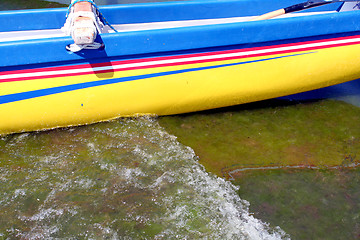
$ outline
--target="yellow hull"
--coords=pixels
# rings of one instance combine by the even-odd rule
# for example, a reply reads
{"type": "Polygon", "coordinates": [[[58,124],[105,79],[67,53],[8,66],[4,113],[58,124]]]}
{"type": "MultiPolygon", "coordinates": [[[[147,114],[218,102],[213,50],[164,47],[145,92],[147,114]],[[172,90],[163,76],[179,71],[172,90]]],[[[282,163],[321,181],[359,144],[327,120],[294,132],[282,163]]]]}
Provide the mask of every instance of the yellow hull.
{"type": "MultiPolygon", "coordinates": [[[[76,70],[75,66],[22,71],[3,72],[0,76],[0,123],[0,134],[4,134],[86,124],[122,117],[148,114],[163,115],[178,114],[228,106],[278,97],[325,87],[355,79],[360,78],[360,38],[352,37],[285,45],[229,51],[222,51],[203,54],[190,54],[172,57],[163,57],[133,61],[120,61],[94,66],[88,66],[90,72],[76,70]]],[[[83,65],[77,69],[84,69],[83,65]]]]}

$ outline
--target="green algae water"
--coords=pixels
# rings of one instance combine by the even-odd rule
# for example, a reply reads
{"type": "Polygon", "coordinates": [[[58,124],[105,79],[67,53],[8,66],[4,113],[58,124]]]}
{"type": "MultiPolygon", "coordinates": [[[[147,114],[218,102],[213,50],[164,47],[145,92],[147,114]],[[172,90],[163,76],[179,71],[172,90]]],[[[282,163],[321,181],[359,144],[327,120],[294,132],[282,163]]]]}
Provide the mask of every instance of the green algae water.
{"type": "MultiPolygon", "coordinates": [[[[73,128],[34,133],[15,134],[0,138],[0,237],[4,239],[52,239],[56,238],[77,239],[292,239],[358,239],[360,232],[359,220],[360,216],[359,191],[360,176],[358,167],[360,144],[360,134],[357,125],[360,116],[359,109],[343,102],[330,100],[303,104],[276,105],[273,101],[263,103],[266,107],[243,106],[212,112],[157,118],[134,118],[73,128]],[[278,141],[288,143],[288,138],[280,137],[282,130],[265,127],[274,121],[268,114],[277,115],[278,121],[293,121],[293,128],[303,125],[302,118],[317,126],[322,122],[330,131],[319,131],[316,139],[318,149],[301,149],[304,156],[327,150],[327,146],[337,146],[336,151],[316,155],[320,164],[301,168],[302,160],[296,165],[286,166],[284,161],[273,162],[279,155],[258,151],[258,159],[250,153],[233,154],[242,135],[236,134],[239,138],[229,135],[228,128],[236,126],[245,138],[254,138],[260,131],[279,135],[278,141]],[[232,139],[231,143],[221,143],[221,152],[217,147],[224,137],[232,139]],[[334,111],[349,120],[340,122],[334,111]],[[248,124],[239,125],[237,118],[246,119],[248,124]],[[336,143],[326,144],[337,135],[336,143]],[[275,157],[266,161],[264,154],[275,157]],[[209,126],[216,134],[210,136],[209,126]],[[218,173],[219,177],[210,172],[218,173]],[[328,156],[336,158],[337,162],[328,156]]],[[[293,132],[298,145],[304,140],[298,135],[308,131],[293,132]]],[[[258,145],[272,140],[258,138],[258,145]]],[[[300,158],[295,153],[293,163],[300,158]]],[[[284,145],[276,143],[269,148],[284,145]]]]}
{"type": "Polygon", "coordinates": [[[290,234],[292,239],[332,239],[336,240],[341,239],[359,239],[360,235],[360,168],[347,169],[345,168],[337,169],[323,169],[319,170],[305,169],[282,169],[247,171],[242,171],[241,176],[238,175],[234,183],[240,187],[238,191],[239,195],[250,202],[250,210],[255,216],[265,221],[280,225],[286,232],[290,234]]]}
{"type": "Polygon", "coordinates": [[[176,116],[161,117],[159,123],[169,132],[177,136],[179,141],[191,147],[199,157],[199,161],[207,170],[229,180],[239,188],[238,193],[241,198],[250,201],[250,211],[254,216],[275,226],[279,226],[294,239],[360,239],[360,233],[360,131],[360,108],[344,102],[327,99],[327,100],[307,102],[293,102],[273,100],[222,109],[176,116]]]}
{"type": "Polygon", "coordinates": [[[238,188],[231,183],[206,172],[198,162],[193,150],[179,143],[173,135],[169,135],[158,123],[156,119],[146,118],[128,119],[82,127],[35,133],[11,135],[0,139],[0,237],[4,239],[47,239],[51,238],[92,239],[286,239],[287,235],[278,226],[270,226],[266,223],[253,217],[249,211],[249,203],[237,195],[238,188]]]}
{"type": "Polygon", "coordinates": [[[360,162],[360,108],[341,101],[326,99],[328,100],[305,102],[296,102],[280,100],[272,100],[236,106],[227,108],[196,113],[191,113],[173,117],[174,116],[163,117],[159,119],[161,125],[165,127],[170,133],[178,137],[179,141],[194,149],[200,158],[200,162],[210,171],[225,178],[231,179],[238,169],[254,169],[268,167],[330,168],[338,166],[350,167],[355,166],[360,162]]]}

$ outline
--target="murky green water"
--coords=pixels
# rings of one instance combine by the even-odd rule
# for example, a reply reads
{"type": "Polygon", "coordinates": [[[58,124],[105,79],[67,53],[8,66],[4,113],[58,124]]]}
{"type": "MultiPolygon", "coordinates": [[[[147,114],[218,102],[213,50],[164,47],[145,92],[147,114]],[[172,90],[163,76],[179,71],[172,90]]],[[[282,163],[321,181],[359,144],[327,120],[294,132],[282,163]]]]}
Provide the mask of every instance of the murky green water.
{"type": "MultiPolygon", "coordinates": [[[[323,101],[304,104],[276,105],[271,101],[266,103],[264,108],[246,106],[219,111],[158,118],[133,118],[81,127],[43,132],[10,135],[0,139],[0,236],[6,239],[22,238],[27,239],[49,238],[126,239],[287,239],[358,239],[360,232],[360,191],[358,187],[360,182],[359,156],[360,133],[356,123],[359,116],[359,109],[345,103],[336,101],[323,101]],[[258,132],[278,135],[280,139],[273,139],[273,143],[288,142],[280,129],[265,127],[274,122],[267,114],[277,115],[278,120],[293,121],[294,127],[304,125],[300,119],[306,118],[310,125],[324,124],[320,129],[329,128],[335,116],[331,117],[334,111],[350,121],[341,120],[328,131],[317,131],[318,149],[302,151],[306,155],[320,153],[326,150],[327,134],[338,137],[331,146],[339,145],[333,153],[331,148],[325,156],[344,156],[345,152],[351,157],[338,159],[340,164],[324,165],[310,165],[302,169],[296,165],[283,166],[284,160],[278,162],[260,161],[267,152],[257,152],[259,158],[251,158],[257,164],[249,166],[252,146],[247,146],[249,153],[238,154],[239,139],[257,136],[258,132]],[[226,130],[237,125],[239,131],[248,127],[247,132],[236,138],[226,130]],[[218,173],[228,163],[232,164],[223,179],[210,172],[218,173]],[[247,119],[248,124],[238,125],[238,118],[247,119]],[[221,152],[217,146],[226,137],[230,142],[221,144],[221,152]],[[218,165],[218,171],[206,170],[218,165]],[[212,157],[203,159],[204,148],[207,156],[212,157]],[[204,126],[214,122],[210,129],[204,126]],[[339,133],[329,134],[339,128],[339,133]],[[177,131],[177,136],[168,133],[177,131]],[[259,128],[249,128],[254,124],[259,128]]],[[[257,144],[269,142],[268,138],[260,139],[257,144]]],[[[295,153],[293,162],[300,159],[295,153]]],[[[301,142],[296,136],[295,132],[295,140],[301,142]]]]}
{"type": "Polygon", "coordinates": [[[210,174],[197,162],[197,158],[193,150],[179,143],[174,136],[170,135],[158,124],[157,120],[148,118],[125,119],[109,123],[98,124],[90,126],[36,133],[13,135],[1,138],[0,143],[0,236],[6,239],[21,238],[27,239],[50,238],[72,238],[155,239],[279,239],[285,237],[285,233],[275,226],[270,227],[250,214],[248,210],[249,204],[237,195],[237,187],[229,182],[210,174]]]}
{"type": "Polygon", "coordinates": [[[306,102],[291,102],[272,100],[212,111],[160,118],[160,123],[169,132],[177,136],[179,141],[191,147],[199,157],[199,161],[208,170],[229,180],[239,188],[238,192],[240,197],[250,202],[250,210],[254,216],[275,226],[279,226],[294,239],[360,239],[360,187],[360,108],[341,101],[329,100],[306,102]]]}
{"type": "Polygon", "coordinates": [[[271,170],[243,171],[233,183],[241,187],[238,190],[239,195],[250,202],[250,211],[254,213],[254,216],[268,222],[281,226],[286,232],[290,234],[292,239],[360,239],[360,168],[350,169],[345,169],[341,168],[336,170],[311,170],[283,169],[271,170]]]}
{"type": "Polygon", "coordinates": [[[329,99],[324,101],[296,102],[281,100],[271,100],[204,112],[165,117],[159,119],[160,123],[172,134],[178,137],[179,141],[194,149],[200,158],[200,162],[210,171],[225,178],[231,179],[237,169],[253,169],[269,167],[329,168],[339,166],[353,166],[360,161],[360,108],[344,102],[329,99]]]}

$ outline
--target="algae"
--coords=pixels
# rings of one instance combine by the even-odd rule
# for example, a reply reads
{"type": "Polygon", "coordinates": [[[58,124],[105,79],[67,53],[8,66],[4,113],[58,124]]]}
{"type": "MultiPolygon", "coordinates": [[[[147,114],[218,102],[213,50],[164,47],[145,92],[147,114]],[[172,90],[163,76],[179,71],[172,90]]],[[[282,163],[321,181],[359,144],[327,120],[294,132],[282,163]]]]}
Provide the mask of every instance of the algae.
{"type": "Polygon", "coordinates": [[[278,100],[272,100],[215,110],[176,116],[160,117],[159,122],[167,131],[175,135],[180,142],[193,148],[201,163],[208,171],[230,180],[239,187],[239,196],[250,202],[250,211],[257,217],[275,226],[279,226],[294,239],[359,239],[360,235],[360,193],[359,189],[360,177],[360,108],[343,102],[330,99],[312,102],[293,102],[278,100]]]}
{"type": "Polygon", "coordinates": [[[12,239],[134,239],[247,239],[248,235],[269,237],[284,236],[284,232],[270,227],[249,215],[247,202],[240,199],[235,186],[224,180],[208,174],[198,162],[193,150],[177,142],[175,138],[164,131],[159,125],[156,119],[148,118],[126,119],[80,127],[24,134],[15,134],[0,138],[0,238],[12,239]]]}
{"type": "Polygon", "coordinates": [[[282,227],[290,235],[292,239],[359,239],[360,235],[360,192],[358,188],[360,181],[360,168],[353,169],[329,170],[305,170],[283,169],[260,171],[249,171],[245,172],[233,182],[242,187],[238,190],[239,195],[251,202],[250,211],[254,213],[255,217],[282,227]]]}
{"type": "Polygon", "coordinates": [[[352,167],[360,162],[360,108],[340,101],[330,100],[324,100],[316,102],[294,102],[274,100],[260,102],[217,110],[174,116],[159,117],[160,124],[169,132],[178,137],[179,141],[193,149],[199,157],[201,163],[209,171],[226,178],[233,178],[229,174],[239,169],[247,168],[252,169],[270,167],[331,168],[337,166],[352,167]]]}

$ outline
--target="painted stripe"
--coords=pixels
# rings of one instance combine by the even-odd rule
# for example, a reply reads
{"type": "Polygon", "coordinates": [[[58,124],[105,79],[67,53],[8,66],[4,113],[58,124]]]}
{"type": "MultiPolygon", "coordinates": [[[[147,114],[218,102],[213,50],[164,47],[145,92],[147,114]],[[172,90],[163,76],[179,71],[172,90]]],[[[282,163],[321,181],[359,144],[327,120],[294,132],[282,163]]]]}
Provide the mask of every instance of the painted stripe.
{"type": "Polygon", "coordinates": [[[268,47],[262,47],[247,49],[222,51],[218,52],[203,53],[164,57],[145,59],[118,61],[109,63],[87,64],[49,68],[28,70],[24,70],[0,73],[0,82],[20,81],[25,80],[73,76],[98,73],[103,73],[115,71],[120,71],[151,68],[169,66],[175,66],[188,64],[212,62],[218,61],[256,57],[263,57],[276,54],[283,54],[292,53],[300,51],[309,51],[326,48],[350,45],[360,43],[360,39],[359,35],[354,37],[346,37],[329,40],[321,40],[302,43],[279,45],[268,47]]]}
{"type": "Polygon", "coordinates": [[[307,53],[295,54],[283,56],[264,59],[243,62],[237,63],[224,64],[213,66],[201,67],[193,68],[171,71],[163,72],[141,75],[109,79],[90,82],[69,85],[31,91],[13,94],[8,95],[0,96],[0,104],[8,103],[40,97],[72,91],[94,87],[107,85],[124,82],[147,79],[156,77],[173,75],[176,74],[191,72],[213,69],[219,68],[239,65],[272,60],[308,54],[314,53],[316,52],[309,52],[307,53]]]}

